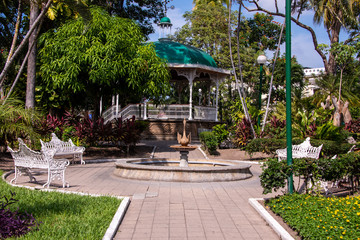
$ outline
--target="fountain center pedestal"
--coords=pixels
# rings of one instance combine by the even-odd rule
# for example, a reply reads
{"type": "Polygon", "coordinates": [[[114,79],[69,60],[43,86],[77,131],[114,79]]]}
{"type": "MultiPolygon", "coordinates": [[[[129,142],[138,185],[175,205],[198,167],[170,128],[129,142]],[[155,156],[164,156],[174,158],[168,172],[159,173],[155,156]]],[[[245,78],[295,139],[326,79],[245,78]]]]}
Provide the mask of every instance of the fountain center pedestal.
{"type": "Polygon", "coordinates": [[[186,134],[186,119],[184,119],[183,122],[183,133],[182,137],[179,133],[177,133],[177,137],[178,143],[181,145],[173,145],[169,147],[175,150],[180,152],[180,162],[179,166],[182,167],[188,167],[188,157],[189,151],[195,150],[198,147],[194,146],[188,146],[188,145],[191,141],[191,132],[187,137],[186,134]]]}
{"type": "Polygon", "coordinates": [[[189,152],[194,150],[198,147],[194,146],[185,146],[173,145],[169,147],[175,150],[180,152],[180,161],[179,166],[182,167],[188,167],[188,156],[189,152]]]}

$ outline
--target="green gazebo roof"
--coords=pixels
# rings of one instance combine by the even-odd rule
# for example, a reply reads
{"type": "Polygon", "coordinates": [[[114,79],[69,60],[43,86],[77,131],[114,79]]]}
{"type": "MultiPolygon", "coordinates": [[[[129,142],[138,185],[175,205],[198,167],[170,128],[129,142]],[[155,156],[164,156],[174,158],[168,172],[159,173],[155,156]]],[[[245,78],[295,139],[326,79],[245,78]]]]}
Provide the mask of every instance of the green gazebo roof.
{"type": "Polygon", "coordinates": [[[172,41],[168,39],[158,39],[160,40],[154,43],[156,52],[159,57],[163,59],[166,59],[168,63],[173,64],[198,64],[207,66],[217,68],[217,65],[213,58],[208,54],[201,50],[191,46],[172,41]]]}
{"type": "Polygon", "coordinates": [[[162,17],[164,18],[161,18],[160,23],[171,23],[171,22],[170,18],[166,17],[162,17]]]}

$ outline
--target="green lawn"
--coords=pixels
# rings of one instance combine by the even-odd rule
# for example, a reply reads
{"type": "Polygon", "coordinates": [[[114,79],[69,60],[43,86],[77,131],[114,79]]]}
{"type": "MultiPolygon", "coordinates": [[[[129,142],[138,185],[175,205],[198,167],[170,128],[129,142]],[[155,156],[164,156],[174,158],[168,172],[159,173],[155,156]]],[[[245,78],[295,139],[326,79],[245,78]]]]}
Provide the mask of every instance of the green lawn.
{"type": "MultiPolygon", "coordinates": [[[[21,212],[25,211],[32,214],[40,223],[38,231],[31,231],[19,239],[102,239],[109,225],[122,200],[112,197],[100,197],[82,196],[74,194],[67,194],[55,192],[47,192],[35,190],[31,190],[17,187],[13,187],[0,180],[0,188],[1,196],[11,197],[11,191],[16,193],[15,199],[20,200],[16,203],[11,205],[11,209],[16,210],[18,207],[21,212]]],[[[1,170],[0,175],[2,175],[1,170]]]]}
{"type": "Polygon", "coordinates": [[[360,196],[336,197],[331,197],[327,198],[322,196],[314,196],[302,194],[293,194],[291,195],[285,195],[277,198],[271,199],[266,203],[276,214],[280,215],[287,224],[298,232],[303,239],[343,239],[360,240],[360,196]]]}

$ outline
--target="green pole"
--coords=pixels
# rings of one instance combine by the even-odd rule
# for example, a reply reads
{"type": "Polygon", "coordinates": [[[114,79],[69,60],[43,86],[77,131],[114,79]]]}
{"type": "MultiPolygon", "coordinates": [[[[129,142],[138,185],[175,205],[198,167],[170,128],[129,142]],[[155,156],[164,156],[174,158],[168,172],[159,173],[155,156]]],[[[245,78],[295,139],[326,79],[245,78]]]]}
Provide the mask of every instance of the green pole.
{"type": "MultiPolygon", "coordinates": [[[[262,98],[261,100],[262,84],[262,76],[263,68],[263,64],[260,64],[260,75],[259,79],[260,77],[259,92],[259,98],[258,96],[259,100],[258,107],[259,111],[261,110],[261,102],[262,98]]],[[[260,126],[260,121],[261,119],[260,120],[261,117],[259,112],[258,118],[258,126],[260,126]]]]}
{"type": "MultiPolygon", "coordinates": [[[[291,0],[286,0],[286,56],[286,125],[287,147],[287,164],[292,165],[292,132],[291,124],[292,126],[291,119],[291,0]]],[[[288,191],[291,195],[293,192],[293,176],[292,172],[288,178],[288,191]]]]}

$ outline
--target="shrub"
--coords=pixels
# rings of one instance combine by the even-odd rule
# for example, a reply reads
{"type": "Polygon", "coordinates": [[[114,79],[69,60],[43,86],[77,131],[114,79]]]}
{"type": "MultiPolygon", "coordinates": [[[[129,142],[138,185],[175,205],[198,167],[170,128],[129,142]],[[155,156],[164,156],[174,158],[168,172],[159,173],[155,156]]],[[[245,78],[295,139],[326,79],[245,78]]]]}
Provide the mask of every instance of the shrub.
{"type": "Polygon", "coordinates": [[[360,132],[360,118],[356,120],[351,120],[349,123],[345,124],[345,130],[349,131],[351,133],[355,133],[359,134],[360,132]]]}
{"type": "MultiPolygon", "coordinates": [[[[244,149],[250,154],[257,152],[263,152],[269,154],[275,154],[276,149],[286,148],[286,139],[278,139],[260,138],[251,140],[244,149]]],[[[352,146],[352,144],[344,143],[340,143],[336,141],[325,140],[311,139],[311,145],[317,147],[323,144],[321,155],[327,157],[331,157],[337,154],[343,154],[347,153],[352,146]]],[[[298,144],[302,143],[305,139],[293,139],[292,144],[298,144]]]]}
{"type": "Polygon", "coordinates": [[[14,199],[15,193],[11,191],[11,196],[9,199],[6,195],[2,196],[2,201],[0,198],[0,239],[4,239],[10,237],[18,237],[25,234],[30,231],[37,229],[39,223],[36,220],[31,214],[26,213],[22,213],[18,211],[13,211],[9,209],[10,205],[15,203],[19,200],[14,199]]]}
{"type": "Polygon", "coordinates": [[[250,155],[256,152],[261,152],[269,154],[274,154],[277,149],[285,148],[286,146],[286,140],[282,139],[262,138],[257,138],[255,139],[254,139],[246,145],[245,150],[250,155]]]}
{"type": "Polygon", "coordinates": [[[351,187],[354,192],[354,185],[359,186],[360,170],[360,154],[355,152],[338,155],[336,159],[328,159],[324,158],[316,159],[311,159],[305,158],[299,159],[295,159],[291,167],[287,166],[286,160],[279,161],[276,159],[270,159],[262,166],[263,170],[262,174],[260,175],[260,179],[264,194],[270,193],[279,189],[285,186],[287,177],[291,170],[295,176],[300,176],[312,182],[313,184],[320,179],[327,181],[334,181],[339,180],[347,176],[351,181],[351,187]]]}
{"type": "Polygon", "coordinates": [[[229,130],[228,132],[226,124],[217,124],[219,125],[215,125],[212,129],[214,130],[212,132],[214,133],[217,139],[218,145],[219,147],[222,142],[224,142],[229,136],[229,130]]]}
{"type": "Polygon", "coordinates": [[[278,161],[278,159],[272,158],[265,162],[261,167],[263,171],[262,172],[260,176],[260,181],[263,188],[263,194],[267,194],[285,187],[287,178],[290,174],[290,167],[288,166],[287,165],[286,161],[278,161]]]}
{"type": "Polygon", "coordinates": [[[264,131],[263,133],[262,131],[262,137],[274,138],[278,139],[285,138],[286,136],[286,122],[287,121],[278,119],[276,116],[273,116],[270,120],[270,122],[266,124],[264,131]]]}
{"type": "Polygon", "coordinates": [[[253,137],[253,134],[252,134],[250,121],[248,120],[244,117],[243,119],[237,122],[234,128],[234,143],[239,147],[243,147],[247,145],[253,137]]]}
{"type": "Polygon", "coordinates": [[[214,133],[205,131],[206,132],[201,132],[199,135],[200,140],[202,144],[205,148],[210,154],[216,151],[218,143],[217,138],[214,133]]]}

